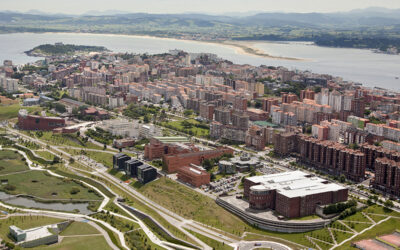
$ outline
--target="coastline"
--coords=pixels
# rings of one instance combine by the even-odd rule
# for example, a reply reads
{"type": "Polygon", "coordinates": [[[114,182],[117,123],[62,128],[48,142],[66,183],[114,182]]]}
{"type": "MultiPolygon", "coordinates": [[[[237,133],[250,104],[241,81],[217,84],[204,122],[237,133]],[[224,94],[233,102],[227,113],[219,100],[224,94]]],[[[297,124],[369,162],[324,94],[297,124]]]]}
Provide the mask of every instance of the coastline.
{"type": "MultiPolygon", "coordinates": [[[[289,57],[275,56],[269,54],[264,51],[251,45],[257,43],[254,41],[235,41],[231,40],[217,41],[208,41],[194,40],[174,38],[161,37],[145,35],[116,34],[98,33],[71,32],[43,32],[43,34],[73,34],[92,35],[116,37],[131,37],[136,38],[164,40],[185,42],[196,43],[200,43],[214,45],[218,45],[230,48],[234,50],[237,54],[254,56],[277,60],[300,61],[306,61],[306,59],[289,57]]],[[[34,32],[20,32],[25,33],[29,34],[34,32]]]]}

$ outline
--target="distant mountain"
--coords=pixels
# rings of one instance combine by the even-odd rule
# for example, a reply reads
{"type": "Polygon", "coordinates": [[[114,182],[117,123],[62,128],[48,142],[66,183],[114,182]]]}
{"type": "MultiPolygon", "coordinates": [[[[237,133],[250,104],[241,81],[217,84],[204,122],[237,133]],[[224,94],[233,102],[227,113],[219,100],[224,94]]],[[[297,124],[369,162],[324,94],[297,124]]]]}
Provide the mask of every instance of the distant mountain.
{"type": "Polygon", "coordinates": [[[88,11],[81,15],[86,16],[108,16],[124,14],[128,14],[133,13],[128,11],[114,10],[108,10],[102,11],[90,10],[92,11],[88,11]]]}
{"type": "Polygon", "coordinates": [[[235,39],[246,40],[313,41],[320,45],[367,48],[378,48],[384,51],[388,48],[393,47],[400,48],[400,9],[369,8],[360,10],[355,10],[348,12],[326,13],[287,13],[277,12],[259,13],[255,12],[233,13],[226,13],[219,15],[197,13],[165,14],[133,13],[118,10],[96,11],[90,11],[78,16],[62,15],[56,15],[32,9],[29,13],[5,12],[0,12],[0,33],[21,32],[83,32],[98,33],[131,34],[192,39],[213,40],[235,39]]]}

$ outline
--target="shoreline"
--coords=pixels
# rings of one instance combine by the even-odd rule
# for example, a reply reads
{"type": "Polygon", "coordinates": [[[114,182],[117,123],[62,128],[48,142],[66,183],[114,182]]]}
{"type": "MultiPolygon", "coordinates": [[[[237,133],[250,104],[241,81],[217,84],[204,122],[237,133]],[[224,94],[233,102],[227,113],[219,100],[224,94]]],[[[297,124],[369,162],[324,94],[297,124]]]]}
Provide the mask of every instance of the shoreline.
{"type": "MultiPolygon", "coordinates": [[[[233,49],[237,54],[254,56],[277,60],[298,61],[306,61],[306,59],[299,58],[278,56],[274,56],[269,54],[265,51],[254,47],[251,45],[257,42],[255,41],[237,41],[229,40],[219,41],[195,40],[183,39],[175,38],[161,37],[146,35],[115,34],[101,33],[74,32],[43,32],[39,33],[33,32],[17,32],[16,34],[20,33],[21,34],[60,34],[91,35],[117,37],[131,37],[135,38],[164,40],[185,42],[196,43],[208,44],[213,45],[218,45],[224,47],[233,49]]],[[[270,41],[262,41],[265,42],[272,42],[270,41]]]]}
{"type": "MultiPolygon", "coordinates": [[[[255,47],[253,45],[257,43],[256,41],[241,41],[225,40],[227,41],[222,41],[220,42],[216,41],[215,43],[224,45],[233,48],[235,48],[236,53],[241,54],[250,55],[267,58],[270,59],[282,60],[293,61],[307,61],[306,59],[300,58],[290,57],[278,56],[274,56],[267,53],[263,50],[255,47]]],[[[265,42],[271,42],[269,41],[262,41],[265,42]]]]}

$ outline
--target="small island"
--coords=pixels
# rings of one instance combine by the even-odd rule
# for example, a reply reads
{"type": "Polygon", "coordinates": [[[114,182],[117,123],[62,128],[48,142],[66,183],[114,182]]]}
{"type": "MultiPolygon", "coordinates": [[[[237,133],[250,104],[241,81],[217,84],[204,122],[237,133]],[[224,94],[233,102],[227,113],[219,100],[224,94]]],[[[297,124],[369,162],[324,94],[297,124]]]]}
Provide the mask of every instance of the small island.
{"type": "Polygon", "coordinates": [[[68,55],[74,55],[83,53],[98,52],[102,52],[109,51],[108,49],[102,46],[96,46],[78,45],[58,43],[54,43],[56,44],[46,44],[37,46],[30,50],[24,52],[30,56],[43,57],[47,56],[68,55]]]}

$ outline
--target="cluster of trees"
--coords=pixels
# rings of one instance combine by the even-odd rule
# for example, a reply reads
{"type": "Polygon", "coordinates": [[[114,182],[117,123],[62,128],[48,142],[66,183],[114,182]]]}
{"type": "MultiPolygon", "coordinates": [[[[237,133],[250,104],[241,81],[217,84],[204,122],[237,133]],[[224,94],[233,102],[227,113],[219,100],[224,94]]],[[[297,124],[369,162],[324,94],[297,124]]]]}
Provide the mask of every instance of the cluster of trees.
{"type": "Polygon", "coordinates": [[[208,171],[210,171],[213,167],[216,164],[221,160],[228,160],[234,156],[231,154],[223,154],[222,156],[210,159],[205,159],[202,163],[203,168],[204,168],[208,171]]]}
{"type": "Polygon", "coordinates": [[[323,210],[324,214],[331,214],[340,213],[348,209],[354,207],[355,209],[357,205],[357,201],[352,199],[346,202],[336,203],[338,204],[332,204],[325,207],[324,208],[323,210]]]}
{"type": "Polygon", "coordinates": [[[27,52],[27,54],[31,54],[32,52],[41,53],[48,55],[58,55],[69,54],[79,52],[98,52],[107,51],[106,47],[100,46],[86,46],[82,45],[62,44],[43,44],[45,45],[40,45],[27,52]]]}
{"type": "Polygon", "coordinates": [[[86,133],[87,136],[101,143],[106,144],[106,145],[111,144],[114,139],[120,139],[123,137],[119,136],[115,136],[113,135],[109,132],[102,129],[98,127],[96,127],[96,130],[90,129],[87,130],[86,133]]]}
{"type": "Polygon", "coordinates": [[[54,108],[57,112],[61,113],[65,113],[67,111],[65,105],[64,105],[60,103],[46,102],[41,105],[41,106],[49,108],[49,109],[53,109],[54,108]]]}
{"type": "Polygon", "coordinates": [[[149,121],[150,117],[150,115],[154,115],[158,113],[160,110],[160,108],[153,105],[143,105],[143,106],[135,104],[130,104],[123,112],[124,115],[134,119],[138,119],[141,117],[146,117],[147,114],[147,122],[149,121]]]}

